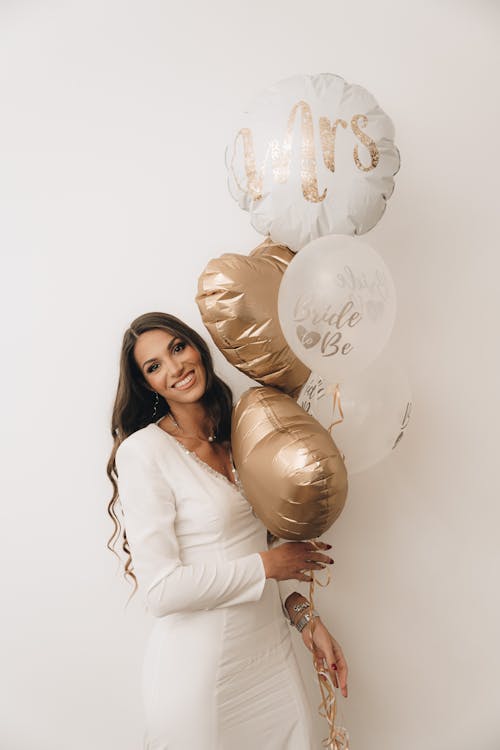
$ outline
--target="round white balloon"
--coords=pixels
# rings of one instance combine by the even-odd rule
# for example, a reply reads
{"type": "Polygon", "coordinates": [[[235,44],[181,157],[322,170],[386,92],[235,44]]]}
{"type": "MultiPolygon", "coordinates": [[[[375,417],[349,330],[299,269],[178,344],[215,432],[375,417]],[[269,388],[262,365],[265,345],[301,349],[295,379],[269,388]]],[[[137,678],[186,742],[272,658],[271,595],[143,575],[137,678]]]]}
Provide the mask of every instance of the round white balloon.
{"type": "Polygon", "coordinates": [[[349,475],[360,473],[382,460],[394,450],[404,435],[410,419],[412,404],[411,389],[405,372],[392,358],[384,357],[379,359],[361,374],[341,385],[335,398],[335,385],[325,382],[318,374],[312,373],[300,393],[297,401],[304,410],[316,418],[330,433],[334,441],[343,454],[349,475]]]}
{"type": "Polygon", "coordinates": [[[313,241],[293,257],[282,278],[278,296],[278,309],[281,328],[290,348],[305,365],[331,382],[337,383],[360,372],[376,359],[387,343],[393,327],[396,311],[396,294],[390,271],[378,253],[366,243],[356,238],[340,235],[331,235],[313,241]]]}
{"type": "Polygon", "coordinates": [[[250,212],[251,222],[256,230],[296,251],[315,238],[330,234],[362,234],[374,227],[381,217],[394,188],[394,176],[400,167],[400,154],[394,143],[394,125],[369,92],[359,85],[349,84],[340,76],[327,73],[316,75],[299,75],[281,81],[261,93],[243,115],[226,150],[229,190],[242,208],[250,212]]]}

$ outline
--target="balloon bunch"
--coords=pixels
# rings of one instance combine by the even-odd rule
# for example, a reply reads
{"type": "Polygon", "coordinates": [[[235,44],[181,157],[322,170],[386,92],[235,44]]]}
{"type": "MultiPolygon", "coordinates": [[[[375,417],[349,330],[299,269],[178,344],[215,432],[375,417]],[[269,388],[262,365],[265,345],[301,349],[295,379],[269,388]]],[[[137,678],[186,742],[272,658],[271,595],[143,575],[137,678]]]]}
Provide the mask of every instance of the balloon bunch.
{"type": "Polygon", "coordinates": [[[204,322],[216,345],[232,365],[264,385],[246,390],[234,408],[232,423],[232,445],[233,457],[248,499],[257,515],[274,535],[283,539],[300,540],[317,538],[331,526],[342,510],[347,494],[347,471],[337,448],[327,431],[296,402],[295,398],[310,374],[310,370],[295,356],[285,339],[277,316],[277,297],[284,271],[294,253],[268,239],[247,256],[228,254],[210,261],[200,278],[196,300],[204,322]]]}
{"type": "Polygon", "coordinates": [[[204,323],[217,347],[231,364],[262,385],[246,390],[234,408],[232,427],[233,457],[251,506],[272,534],[285,540],[313,540],[327,531],[339,516],[347,499],[348,473],[361,471],[382,458],[399,443],[409,419],[411,405],[408,383],[400,368],[379,356],[389,340],[396,314],[395,288],[388,268],[375,249],[355,237],[372,229],[384,213],[400,163],[393,124],[368,91],[333,74],[289,77],[263,92],[244,115],[225,154],[230,193],[250,215],[251,224],[267,238],[248,255],[227,253],[209,262],[199,279],[196,300],[204,323]]]}
{"type": "Polygon", "coordinates": [[[383,215],[400,161],[392,122],[367,90],[332,74],[293,76],[262,92],[244,115],[226,152],[230,192],[266,239],[248,255],[228,253],[210,261],[199,278],[196,300],[204,323],[216,345],[231,364],[262,385],[244,392],[234,411],[232,440],[234,459],[250,503],[270,531],[281,539],[300,540],[316,538],[328,530],[342,511],[347,495],[347,468],[352,475],[380,460],[398,444],[409,421],[411,403],[407,378],[395,363],[379,356],[389,340],[396,314],[395,290],[389,269],[376,251],[356,237],[372,228],[383,215]]]}

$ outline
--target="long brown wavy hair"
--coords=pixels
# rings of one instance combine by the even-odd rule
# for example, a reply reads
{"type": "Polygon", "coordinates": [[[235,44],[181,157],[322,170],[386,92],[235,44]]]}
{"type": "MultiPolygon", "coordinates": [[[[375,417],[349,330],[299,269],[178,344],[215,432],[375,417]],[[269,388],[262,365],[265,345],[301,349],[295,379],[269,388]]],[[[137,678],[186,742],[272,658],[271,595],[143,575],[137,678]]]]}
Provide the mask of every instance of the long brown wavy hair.
{"type": "MultiPolygon", "coordinates": [[[[111,419],[111,432],[113,440],[113,446],[107,465],[107,474],[113,487],[113,494],[108,506],[108,512],[114,524],[114,530],[107,543],[108,549],[120,559],[114,548],[122,528],[115,507],[119,499],[115,458],[118,447],[124,439],[136,431],[159,419],[170,411],[167,401],[158,394],[158,404],[153,417],[154,404],[153,391],[145,379],[134,358],[134,346],[141,333],[154,329],[163,329],[172,335],[183,339],[200,353],[206,374],[206,390],[201,400],[213,422],[218,439],[222,442],[230,439],[233,396],[230,387],[215,374],[212,357],[206,342],[197,332],[179,319],[172,315],[160,312],[144,313],[134,320],[124,333],[120,355],[118,384],[111,419]]],[[[123,527],[121,546],[127,557],[124,567],[124,576],[134,580],[134,587],[128,602],[138,588],[125,528],[123,527]]]]}

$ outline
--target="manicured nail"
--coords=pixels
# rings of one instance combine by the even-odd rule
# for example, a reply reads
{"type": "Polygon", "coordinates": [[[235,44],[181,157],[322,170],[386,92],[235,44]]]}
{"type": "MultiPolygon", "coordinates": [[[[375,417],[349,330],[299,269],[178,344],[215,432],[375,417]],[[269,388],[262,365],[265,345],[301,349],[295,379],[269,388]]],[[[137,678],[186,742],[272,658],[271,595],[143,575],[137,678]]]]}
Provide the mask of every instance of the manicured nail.
{"type": "Polygon", "coordinates": [[[331,667],[335,670],[337,670],[337,668],[336,664],[332,664],[331,667]]]}
{"type": "Polygon", "coordinates": [[[327,544],[326,547],[326,549],[331,549],[332,547],[332,545],[331,544],[327,544]]]}

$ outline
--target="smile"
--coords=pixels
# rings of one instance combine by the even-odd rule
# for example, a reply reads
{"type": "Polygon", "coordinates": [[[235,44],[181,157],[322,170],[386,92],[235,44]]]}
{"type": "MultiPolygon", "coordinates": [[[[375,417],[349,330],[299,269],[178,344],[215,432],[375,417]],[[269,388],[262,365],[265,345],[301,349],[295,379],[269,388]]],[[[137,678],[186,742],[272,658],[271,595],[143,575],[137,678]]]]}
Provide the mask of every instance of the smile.
{"type": "Polygon", "coordinates": [[[175,384],[174,384],[173,388],[183,390],[188,388],[191,384],[195,377],[194,373],[192,370],[183,380],[179,381],[175,384]]]}

